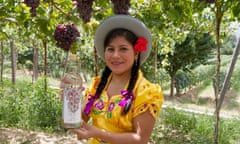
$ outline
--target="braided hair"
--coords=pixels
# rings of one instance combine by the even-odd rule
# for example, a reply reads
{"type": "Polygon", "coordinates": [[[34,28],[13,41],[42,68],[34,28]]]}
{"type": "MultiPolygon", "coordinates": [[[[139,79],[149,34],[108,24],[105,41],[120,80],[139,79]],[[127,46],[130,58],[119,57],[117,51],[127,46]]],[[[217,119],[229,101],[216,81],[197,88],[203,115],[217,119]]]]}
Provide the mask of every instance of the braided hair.
{"type": "MultiPolygon", "coordinates": [[[[138,76],[138,71],[140,67],[140,54],[137,60],[138,61],[135,61],[132,67],[131,76],[129,84],[127,88],[128,91],[131,92],[132,92],[135,86],[138,76]]],[[[132,100],[134,99],[129,99],[124,107],[122,111],[122,115],[123,115],[127,114],[131,107],[132,103],[132,100]]]]}
{"type": "Polygon", "coordinates": [[[95,98],[99,98],[101,93],[103,92],[101,91],[105,88],[109,75],[110,77],[111,71],[106,65],[105,68],[102,74],[101,78],[100,83],[99,83],[95,93],[95,98]]]}
{"type": "MultiPolygon", "coordinates": [[[[119,36],[122,36],[129,42],[133,45],[135,44],[137,40],[137,36],[133,33],[130,31],[126,29],[118,28],[119,29],[115,29],[109,32],[105,39],[104,43],[104,47],[105,47],[115,38],[119,36]]],[[[140,53],[139,56],[137,60],[134,63],[131,70],[131,75],[128,87],[127,88],[128,92],[132,92],[135,86],[136,80],[137,82],[139,67],[140,69],[140,53]]],[[[110,76],[111,72],[111,71],[106,65],[105,68],[102,74],[100,82],[97,87],[95,94],[95,99],[98,99],[100,96],[107,83],[108,77],[110,76]]],[[[126,115],[130,109],[132,104],[133,99],[128,99],[128,100],[122,111],[122,115],[126,115]]]]}

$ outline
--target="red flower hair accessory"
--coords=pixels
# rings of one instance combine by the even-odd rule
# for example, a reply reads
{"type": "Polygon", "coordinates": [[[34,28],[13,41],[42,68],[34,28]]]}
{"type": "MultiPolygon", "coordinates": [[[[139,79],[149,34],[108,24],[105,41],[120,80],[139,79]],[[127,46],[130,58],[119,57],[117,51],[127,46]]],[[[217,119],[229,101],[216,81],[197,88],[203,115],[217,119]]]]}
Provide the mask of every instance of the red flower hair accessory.
{"type": "Polygon", "coordinates": [[[139,37],[137,40],[136,45],[135,43],[134,48],[137,52],[146,51],[147,49],[147,43],[148,43],[146,39],[143,37],[139,37]]]}

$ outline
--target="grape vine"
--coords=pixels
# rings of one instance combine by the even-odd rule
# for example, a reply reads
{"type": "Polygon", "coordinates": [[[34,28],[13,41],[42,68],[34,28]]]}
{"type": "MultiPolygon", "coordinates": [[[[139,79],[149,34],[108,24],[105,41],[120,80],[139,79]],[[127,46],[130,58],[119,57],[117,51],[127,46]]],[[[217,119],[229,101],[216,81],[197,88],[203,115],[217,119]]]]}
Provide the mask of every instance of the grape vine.
{"type": "Polygon", "coordinates": [[[39,7],[40,1],[41,0],[24,0],[24,3],[29,7],[31,7],[30,12],[31,12],[31,16],[34,16],[32,17],[36,16],[36,12],[38,5],[39,7]]]}
{"type": "Polygon", "coordinates": [[[85,23],[89,22],[92,14],[92,7],[94,0],[77,0],[77,8],[79,13],[79,17],[82,18],[83,22],[85,23]]]}
{"type": "Polygon", "coordinates": [[[69,51],[73,43],[76,42],[77,37],[80,37],[80,33],[75,25],[76,24],[66,24],[68,25],[59,24],[56,28],[55,32],[54,33],[54,38],[56,41],[56,45],[61,48],[65,51],[69,51]]]}
{"type": "Polygon", "coordinates": [[[114,13],[117,14],[124,14],[128,15],[130,13],[128,11],[131,5],[130,2],[130,0],[111,0],[114,5],[114,13]]]}

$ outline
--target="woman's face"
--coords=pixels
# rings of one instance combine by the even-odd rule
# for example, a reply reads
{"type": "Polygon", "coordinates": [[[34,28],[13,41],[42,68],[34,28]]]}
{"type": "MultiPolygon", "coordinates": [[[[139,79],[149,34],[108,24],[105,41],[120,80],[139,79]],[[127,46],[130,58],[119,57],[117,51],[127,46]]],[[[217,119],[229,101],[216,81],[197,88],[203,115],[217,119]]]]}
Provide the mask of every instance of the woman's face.
{"type": "Polygon", "coordinates": [[[105,51],[105,58],[106,64],[114,74],[118,74],[119,75],[132,72],[131,71],[131,69],[135,59],[137,59],[137,53],[134,51],[133,46],[133,45],[126,40],[123,36],[119,36],[110,41],[109,45],[106,46],[105,51]]]}

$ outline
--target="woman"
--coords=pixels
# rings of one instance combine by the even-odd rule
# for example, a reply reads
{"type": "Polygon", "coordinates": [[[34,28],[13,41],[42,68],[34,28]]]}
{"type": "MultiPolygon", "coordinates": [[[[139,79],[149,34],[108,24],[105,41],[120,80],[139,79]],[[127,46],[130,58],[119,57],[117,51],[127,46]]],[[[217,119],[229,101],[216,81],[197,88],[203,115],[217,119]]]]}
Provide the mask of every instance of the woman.
{"type": "Polygon", "coordinates": [[[144,62],[149,55],[151,48],[151,37],[150,33],[144,24],[140,21],[130,16],[124,15],[116,15],[105,20],[97,29],[95,37],[95,44],[99,56],[105,61],[106,65],[101,77],[95,77],[90,87],[86,91],[85,104],[83,104],[83,113],[82,111],[83,120],[81,128],[72,130],[72,132],[76,133],[79,139],[89,139],[88,144],[102,144],[106,143],[117,144],[147,144],[151,135],[156,120],[159,114],[163,101],[163,97],[161,89],[159,85],[150,83],[149,81],[145,79],[140,69],[140,65],[144,62]]]}

